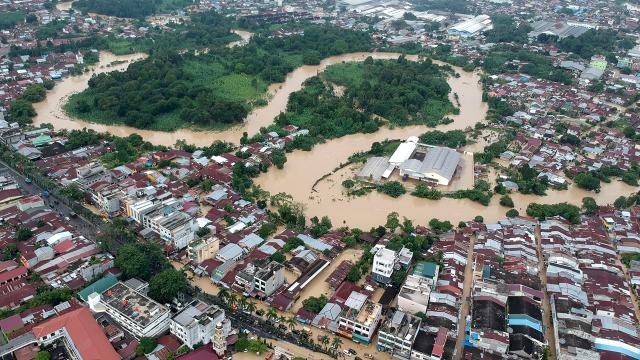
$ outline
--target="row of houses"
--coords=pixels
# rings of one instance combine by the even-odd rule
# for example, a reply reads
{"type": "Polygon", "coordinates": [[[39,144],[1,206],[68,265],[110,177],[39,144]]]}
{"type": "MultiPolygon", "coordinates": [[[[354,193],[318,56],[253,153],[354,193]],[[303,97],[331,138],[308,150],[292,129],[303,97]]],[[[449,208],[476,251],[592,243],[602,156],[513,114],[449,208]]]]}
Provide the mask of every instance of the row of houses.
{"type": "Polygon", "coordinates": [[[551,301],[552,315],[556,339],[555,347],[559,359],[578,359],[637,358],[640,354],[640,345],[635,307],[630,294],[630,285],[626,278],[615,247],[608,235],[602,220],[598,216],[583,217],[580,224],[572,225],[561,219],[555,218],[541,222],[541,245],[545,255],[547,283],[547,291],[551,301]]]}

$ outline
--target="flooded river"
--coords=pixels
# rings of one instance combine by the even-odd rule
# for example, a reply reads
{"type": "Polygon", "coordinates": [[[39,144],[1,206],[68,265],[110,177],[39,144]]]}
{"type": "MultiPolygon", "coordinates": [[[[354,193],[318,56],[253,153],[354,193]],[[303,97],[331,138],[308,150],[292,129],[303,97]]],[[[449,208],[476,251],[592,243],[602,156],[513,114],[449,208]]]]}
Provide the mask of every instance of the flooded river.
{"type": "MultiPolygon", "coordinates": [[[[444,199],[437,201],[425,200],[406,195],[396,199],[377,193],[358,198],[349,198],[342,194],[341,182],[351,174],[343,170],[317,185],[315,193],[311,189],[314,182],[344,162],[354,152],[368,150],[372,142],[388,139],[402,139],[425,132],[429,129],[421,125],[401,128],[384,128],[373,134],[356,134],[347,136],[318,145],[310,152],[297,151],[287,155],[288,161],[283,170],[272,169],[256,180],[262,187],[272,193],[287,192],[304,205],[309,216],[329,215],[334,225],[345,224],[366,229],[384,223],[388,213],[396,211],[419,224],[424,224],[434,217],[452,221],[467,220],[481,214],[488,220],[495,220],[503,216],[507,209],[500,206],[496,197],[489,208],[466,200],[444,199]]],[[[180,138],[197,145],[207,145],[216,140],[237,141],[245,131],[251,134],[258,132],[261,127],[269,125],[278,114],[285,110],[289,95],[301,88],[304,81],[324,70],[328,65],[350,61],[362,61],[369,56],[379,59],[397,59],[398,53],[356,53],[326,58],[318,66],[303,66],[289,73],[284,83],[270,85],[269,90],[270,103],[266,106],[254,109],[243,124],[227,131],[197,131],[182,129],[172,133],[142,130],[124,126],[112,126],[79,121],[65,114],[62,107],[69,95],[84,90],[92,73],[125,69],[129,62],[109,67],[105,66],[116,60],[130,61],[141,58],[144,54],[118,56],[102,51],[99,63],[94,70],[81,76],[65,78],[49,93],[45,101],[34,104],[38,115],[34,120],[34,124],[51,123],[57,128],[80,129],[84,127],[110,132],[121,137],[136,132],[149,142],[171,146],[180,138]]],[[[487,104],[482,102],[482,91],[477,74],[465,72],[458,68],[454,68],[461,76],[448,79],[452,89],[451,96],[458,94],[461,114],[451,116],[453,123],[437,127],[441,130],[465,129],[484,119],[487,109],[487,104]]],[[[513,195],[517,208],[523,212],[529,202],[552,203],[563,201],[579,204],[583,196],[593,196],[602,204],[610,203],[621,195],[627,195],[636,189],[619,182],[603,185],[603,191],[599,194],[592,194],[573,188],[568,191],[552,192],[546,197],[528,196],[517,194],[513,195]]],[[[477,145],[469,147],[474,151],[481,150],[477,145]]],[[[239,34],[244,37],[251,34],[239,34]]]]}

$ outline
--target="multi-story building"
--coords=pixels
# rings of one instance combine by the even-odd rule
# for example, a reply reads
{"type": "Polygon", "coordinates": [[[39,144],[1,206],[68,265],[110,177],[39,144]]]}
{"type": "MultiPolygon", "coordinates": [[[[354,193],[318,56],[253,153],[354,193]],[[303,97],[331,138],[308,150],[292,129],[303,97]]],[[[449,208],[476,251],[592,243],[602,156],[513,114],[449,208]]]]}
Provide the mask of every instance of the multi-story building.
{"type": "Polygon", "coordinates": [[[249,264],[246,267],[236,274],[234,285],[238,290],[248,295],[254,295],[261,298],[265,298],[271,295],[283,284],[285,279],[284,274],[284,266],[277,262],[266,259],[261,259],[249,264]]]}
{"type": "Polygon", "coordinates": [[[421,324],[421,319],[415,316],[397,310],[389,320],[382,324],[379,332],[377,350],[383,352],[389,352],[395,357],[405,360],[410,360],[412,347],[421,324]]]}
{"type": "Polygon", "coordinates": [[[385,247],[384,247],[377,250],[374,257],[373,261],[372,274],[372,278],[377,282],[386,284],[391,282],[391,276],[398,258],[396,252],[385,247]]]}
{"type": "Polygon", "coordinates": [[[431,293],[436,285],[440,266],[432,262],[418,262],[415,267],[412,274],[407,277],[398,295],[398,306],[400,310],[414,314],[421,312],[426,315],[431,293]]]}
{"type": "Polygon", "coordinates": [[[190,259],[195,263],[198,264],[202,263],[205,260],[213,258],[218,251],[220,244],[220,240],[216,237],[210,237],[208,238],[202,239],[191,242],[188,247],[188,251],[190,259]]]}
{"type": "Polygon", "coordinates": [[[254,278],[254,287],[260,297],[267,297],[273,294],[277,289],[281,287],[285,280],[284,271],[284,266],[280,263],[273,261],[264,267],[260,267],[256,272],[254,278]]]}
{"type": "Polygon", "coordinates": [[[129,287],[122,282],[118,282],[101,294],[93,293],[87,298],[91,309],[95,312],[105,312],[109,315],[124,328],[138,338],[145,337],[156,337],[169,329],[170,313],[168,309],[162,305],[129,287]]]}
{"type": "Polygon", "coordinates": [[[76,169],[77,175],[76,181],[81,188],[86,190],[92,185],[100,181],[111,182],[112,178],[111,173],[102,165],[98,163],[93,162],[81,167],[76,169]]]}
{"type": "Polygon", "coordinates": [[[82,307],[51,319],[36,326],[32,329],[32,333],[36,341],[40,346],[45,347],[57,342],[61,342],[65,349],[68,356],[73,360],[92,359],[117,360],[122,359],[112,346],[101,328],[97,323],[88,309],[82,307]]]}
{"type": "Polygon", "coordinates": [[[153,219],[151,229],[155,232],[159,234],[162,240],[173,244],[176,249],[185,249],[191,241],[195,239],[195,220],[189,215],[181,211],[177,211],[167,215],[159,215],[153,219]]]}
{"type": "MultiPolygon", "coordinates": [[[[211,342],[216,330],[216,325],[223,324],[225,317],[225,311],[216,306],[207,304],[201,301],[196,301],[188,306],[175,316],[170,322],[170,332],[181,340],[183,344],[191,348],[196,344],[200,343],[205,344],[211,342]]],[[[230,324],[227,325],[230,329],[230,324]]]]}
{"type": "Polygon", "coordinates": [[[106,214],[109,216],[113,216],[120,211],[121,202],[120,199],[123,195],[118,186],[114,185],[108,185],[96,190],[91,193],[91,197],[95,205],[106,214]]]}
{"type": "Polygon", "coordinates": [[[153,199],[149,199],[134,201],[128,198],[125,202],[125,211],[128,217],[130,217],[145,228],[148,228],[160,236],[162,240],[173,244],[176,249],[184,249],[195,237],[195,231],[196,227],[195,220],[189,215],[181,211],[177,210],[178,204],[178,200],[171,198],[163,200],[153,199]]]}
{"type": "Polygon", "coordinates": [[[338,321],[338,326],[336,333],[357,342],[369,344],[380,321],[382,312],[382,307],[380,304],[371,302],[366,295],[353,291],[345,302],[341,315],[338,321]]]}

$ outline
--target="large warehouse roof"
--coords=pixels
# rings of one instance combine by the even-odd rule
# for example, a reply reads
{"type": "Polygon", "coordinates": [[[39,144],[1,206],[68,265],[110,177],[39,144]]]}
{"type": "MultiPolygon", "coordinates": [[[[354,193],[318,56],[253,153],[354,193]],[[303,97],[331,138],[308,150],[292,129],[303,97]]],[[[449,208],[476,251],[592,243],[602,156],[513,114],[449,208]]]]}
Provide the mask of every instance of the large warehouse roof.
{"type": "Polygon", "coordinates": [[[399,165],[411,157],[417,146],[417,141],[415,137],[410,137],[408,140],[400,144],[389,160],[389,163],[396,165],[399,165]]]}
{"type": "Polygon", "coordinates": [[[422,176],[427,176],[427,174],[435,174],[449,180],[453,177],[461,157],[459,153],[452,149],[444,147],[434,147],[428,151],[423,161],[416,159],[410,159],[404,162],[401,166],[401,171],[409,171],[414,173],[425,174],[422,176]]]}
{"type": "Polygon", "coordinates": [[[444,147],[437,147],[430,150],[427,154],[422,164],[421,171],[424,173],[433,172],[445,178],[451,179],[461,158],[460,153],[452,149],[444,147]]]}

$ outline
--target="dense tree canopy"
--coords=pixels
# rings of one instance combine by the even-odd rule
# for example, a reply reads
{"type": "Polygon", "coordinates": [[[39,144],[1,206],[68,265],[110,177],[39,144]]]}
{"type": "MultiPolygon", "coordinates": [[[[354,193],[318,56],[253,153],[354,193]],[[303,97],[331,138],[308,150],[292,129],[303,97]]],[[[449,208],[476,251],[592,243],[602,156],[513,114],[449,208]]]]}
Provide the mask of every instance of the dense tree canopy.
{"type": "Polygon", "coordinates": [[[178,9],[194,2],[191,0],[79,0],[74,2],[73,7],[86,12],[92,12],[112,16],[134,18],[143,18],[160,11],[165,11],[178,9]]]}
{"type": "Polygon", "coordinates": [[[488,42],[497,43],[508,43],[510,42],[523,44],[528,42],[528,34],[531,30],[531,27],[526,23],[517,24],[512,16],[506,15],[498,15],[500,14],[491,16],[493,28],[485,33],[488,42]]]}
{"type": "Polygon", "coordinates": [[[623,36],[613,29],[591,29],[578,37],[569,36],[559,41],[557,45],[560,50],[567,52],[572,52],[585,59],[590,59],[593,55],[600,54],[606,54],[612,52],[631,49],[636,44],[631,38],[623,36]]]}
{"type": "Polygon", "coordinates": [[[188,283],[184,273],[171,267],[154,276],[149,283],[149,296],[159,302],[162,303],[170,302],[175,296],[187,289],[188,283]]]}
{"type": "Polygon", "coordinates": [[[188,37],[180,44],[171,43],[160,36],[158,42],[165,43],[164,47],[155,49],[148,59],[131,64],[126,71],[106,73],[92,77],[87,90],[72,97],[64,109],[79,117],[103,123],[123,123],[134,127],[170,131],[187,126],[205,127],[209,128],[241,122],[247,115],[251,107],[251,102],[260,99],[269,83],[284,81],[286,74],[301,64],[303,52],[314,51],[322,58],[337,54],[371,49],[367,33],[343,30],[331,27],[310,26],[306,28],[304,35],[296,35],[283,38],[275,38],[256,34],[248,45],[229,48],[221,47],[229,37],[230,23],[214,13],[194,15],[191,25],[180,31],[178,37],[188,37]],[[209,53],[196,55],[192,52],[178,53],[185,48],[190,49],[208,47],[209,53]]]}
{"type": "Polygon", "coordinates": [[[367,112],[381,116],[394,124],[400,125],[415,124],[438,125],[446,114],[457,112],[448,97],[450,90],[445,73],[442,68],[428,60],[417,62],[409,61],[401,55],[396,61],[367,59],[363,62],[336,64],[326,70],[324,76],[327,80],[348,87],[344,95],[367,112]]]}
{"type": "Polygon", "coordinates": [[[555,67],[549,57],[519,48],[507,46],[500,46],[493,49],[489,52],[484,60],[483,65],[484,70],[491,74],[505,73],[523,73],[534,77],[568,84],[572,84],[572,77],[570,73],[560,68],[555,67]],[[512,60],[517,60],[521,63],[513,63],[512,60]]]}
{"type": "Polygon", "coordinates": [[[574,205],[564,202],[566,203],[552,204],[544,204],[530,203],[526,210],[527,215],[541,219],[548,218],[546,217],[560,216],[564,218],[570,222],[575,224],[579,223],[580,219],[580,208],[574,205]]]}
{"type": "Polygon", "coordinates": [[[128,244],[121,246],[116,256],[115,265],[121,269],[125,278],[139,278],[148,281],[154,276],[168,268],[170,266],[166,258],[159,247],[154,244],[137,242],[128,244]]]}

